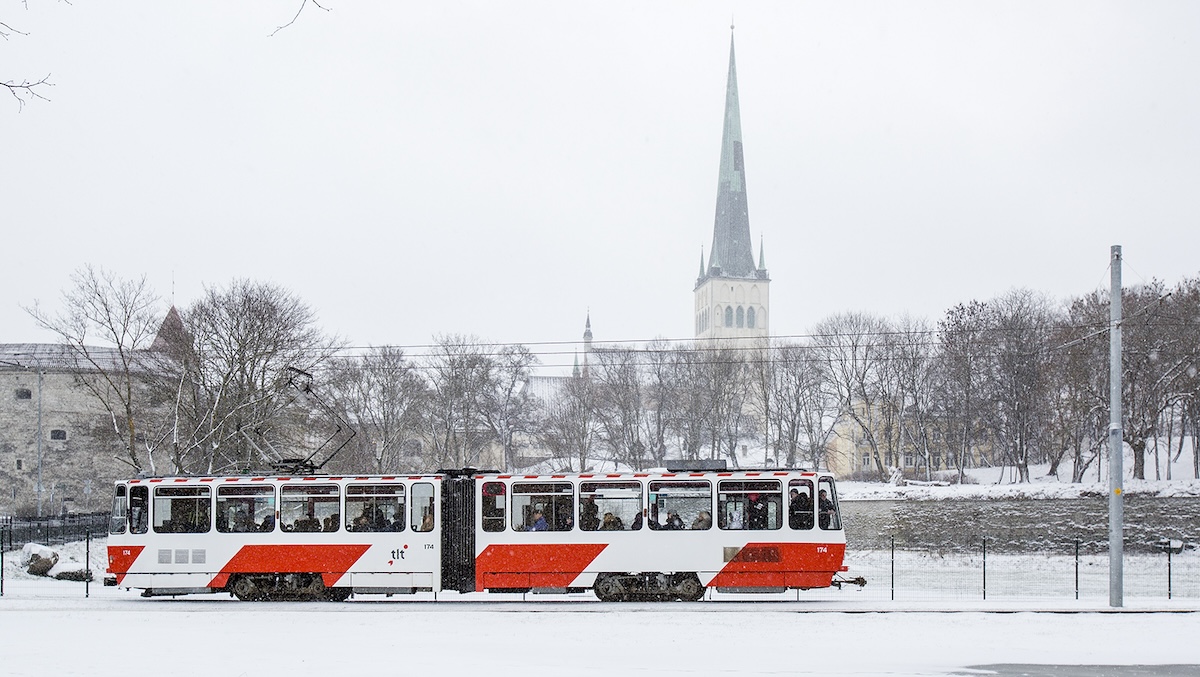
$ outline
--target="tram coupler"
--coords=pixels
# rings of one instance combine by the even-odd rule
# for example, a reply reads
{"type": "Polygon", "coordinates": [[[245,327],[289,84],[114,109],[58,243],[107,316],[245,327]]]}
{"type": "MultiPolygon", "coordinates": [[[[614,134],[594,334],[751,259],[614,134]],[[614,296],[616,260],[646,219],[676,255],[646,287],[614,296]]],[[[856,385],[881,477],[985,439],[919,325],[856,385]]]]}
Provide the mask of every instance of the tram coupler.
{"type": "Polygon", "coordinates": [[[831,585],[840,589],[841,589],[843,585],[855,585],[861,588],[867,584],[867,580],[861,576],[851,578],[846,578],[836,577],[831,580],[831,585]]]}

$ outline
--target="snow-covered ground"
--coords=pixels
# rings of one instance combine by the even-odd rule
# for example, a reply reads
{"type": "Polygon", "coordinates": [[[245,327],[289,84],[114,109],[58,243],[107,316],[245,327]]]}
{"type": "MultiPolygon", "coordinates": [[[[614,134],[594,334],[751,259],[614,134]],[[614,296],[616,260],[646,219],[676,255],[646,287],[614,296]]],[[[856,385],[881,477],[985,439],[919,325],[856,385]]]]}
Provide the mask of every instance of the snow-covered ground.
{"type": "MultiPolygon", "coordinates": [[[[1088,496],[1108,496],[1107,472],[1102,479],[1097,479],[1095,471],[1087,473],[1082,483],[1070,483],[1071,470],[1068,463],[1060,467],[1059,476],[1048,476],[1049,464],[1030,466],[1030,483],[1017,483],[1012,468],[973,468],[966,471],[967,483],[931,486],[919,481],[910,484],[877,482],[838,481],[838,493],[843,500],[878,500],[885,499],[938,500],[964,498],[975,499],[1003,499],[1078,498],[1088,496]]],[[[1124,463],[1125,477],[1121,485],[1124,493],[1165,497],[1200,497],[1200,479],[1194,479],[1189,450],[1172,464],[1172,480],[1154,479],[1154,467],[1147,467],[1147,481],[1131,478],[1132,458],[1128,452],[1124,463]]],[[[934,480],[954,477],[954,472],[935,473],[934,480]]],[[[1166,475],[1164,468],[1157,475],[1162,478],[1166,475]]]]}
{"type": "MultiPolygon", "coordinates": [[[[0,607],[0,673],[6,675],[78,675],[123,677],[131,671],[187,676],[279,674],[322,675],[377,671],[400,674],[573,675],[645,674],[654,675],[809,674],[890,675],[990,674],[966,670],[972,666],[1024,663],[1064,665],[1192,665],[1191,670],[1172,674],[1200,674],[1200,590],[1167,601],[1165,590],[1127,586],[1124,610],[1108,609],[1106,560],[1097,557],[1083,567],[1081,600],[1073,599],[1073,563],[1032,556],[989,558],[989,595],[982,599],[978,562],[964,556],[916,556],[897,570],[911,579],[891,600],[889,553],[852,553],[850,574],[870,577],[868,587],[737,598],[723,594],[696,604],[603,604],[590,595],[478,595],[359,596],[347,603],[242,603],[223,595],[144,599],[135,592],[91,585],[88,599],[82,583],[35,578],[19,570],[17,552],[6,555],[6,582],[0,607]],[[1029,583],[1051,571],[1068,589],[1050,595],[1029,583]]],[[[55,571],[83,567],[83,543],[57,548],[63,556],[55,571]]],[[[92,567],[104,568],[103,540],[92,542],[92,567]]],[[[1187,552],[1177,560],[1200,564],[1187,552]]]]}
{"type": "Polygon", "coordinates": [[[404,675],[743,675],[963,675],[970,666],[1010,663],[1065,665],[1192,665],[1190,674],[1200,674],[1200,613],[1000,612],[967,609],[961,612],[879,611],[876,604],[856,610],[853,604],[823,602],[631,604],[559,601],[430,602],[240,603],[224,597],[145,599],[109,589],[89,598],[33,598],[17,595],[0,599],[0,661],[4,675],[123,677],[130,674],[165,674],[174,676],[399,674],[404,675]]]}
{"type": "MultiPolygon", "coordinates": [[[[1037,481],[1021,484],[952,484],[948,486],[932,486],[916,484],[899,485],[889,483],[842,481],[837,484],[839,494],[842,500],[877,500],[884,499],[939,500],[955,499],[1076,498],[1088,496],[1108,496],[1108,485],[1092,482],[1076,484],[1056,481],[1037,481]]],[[[1167,497],[1200,497],[1200,480],[1191,479],[1166,482],[1147,480],[1126,480],[1123,484],[1123,493],[1167,497]]]]}

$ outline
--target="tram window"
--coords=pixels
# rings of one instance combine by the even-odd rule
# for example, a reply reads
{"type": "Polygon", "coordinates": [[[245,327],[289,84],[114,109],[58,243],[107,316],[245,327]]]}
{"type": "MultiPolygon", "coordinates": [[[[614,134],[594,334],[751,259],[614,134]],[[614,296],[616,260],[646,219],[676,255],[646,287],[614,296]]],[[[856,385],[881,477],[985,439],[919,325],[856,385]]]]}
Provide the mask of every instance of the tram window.
{"type": "Polygon", "coordinates": [[[512,529],[518,531],[569,531],[572,527],[574,509],[574,492],[573,485],[569,483],[513,483],[512,488],[512,508],[513,516],[512,529]]]}
{"type": "Polygon", "coordinates": [[[330,532],[338,530],[340,519],[340,501],[338,485],[331,485],[305,483],[294,485],[283,485],[280,491],[280,526],[283,531],[312,532],[330,532]]]}
{"type": "Polygon", "coordinates": [[[818,516],[818,522],[821,529],[832,530],[841,529],[840,517],[837,503],[837,499],[832,479],[825,477],[818,480],[818,498],[817,502],[818,516]]]}
{"type": "Polygon", "coordinates": [[[718,488],[718,523],[721,529],[732,530],[746,529],[751,530],[773,530],[782,527],[783,499],[780,482],[773,480],[743,481],[737,480],[719,481],[718,488]]]}
{"type": "Polygon", "coordinates": [[[789,487],[789,525],[792,530],[804,530],[813,529],[814,523],[813,482],[807,479],[790,480],[789,487]]]}
{"type": "Polygon", "coordinates": [[[625,481],[621,482],[584,482],[579,485],[579,528],[585,531],[610,531],[633,530],[641,527],[641,521],[637,519],[642,512],[642,484],[636,481],[625,481]]]}
{"type": "Polygon", "coordinates": [[[147,486],[136,486],[129,489],[129,522],[130,532],[136,534],[147,534],[149,523],[149,491],[147,486]]]}
{"type": "Polygon", "coordinates": [[[121,534],[125,532],[127,520],[127,513],[128,503],[125,485],[116,485],[115,490],[111,513],[109,531],[113,534],[121,534]]]}
{"type": "Polygon", "coordinates": [[[426,482],[412,484],[412,530],[419,532],[428,532],[433,530],[435,526],[435,500],[433,484],[426,482]]]}
{"type": "Polygon", "coordinates": [[[484,532],[503,532],[505,527],[505,509],[506,485],[502,482],[485,482],[482,486],[482,499],[481,503],[482,515],[482,527],[484,532]]]}
{"type": "Polygon", "coordinates": [[[651,529],[674,530],[705,530],[712,527],[712,488],[710,482],[699,480],[672,480],[649,482],[649,510],[648,521],[651,529]]]}
{"type": "Polygon", "coordinates": [[[156,533],[205,533],[211,530],[211,492],[208,486],[179,487],[167,486],[156,486],[154,493],[154,521],[153,528],[156,533]]]}
{"type": "Polygon", "coordinates": [[[405,524],[405,486],[401,484],[348,484],[346,488],[346,527],[347,531],[368,532],[403,531],[405,524]]]}
{"type": "Polygon", "coordinates": [[[275,531],[275,491],[272,485],[237,485],[218,486],[216,513],[216,521],[217,531],[225,533],[241,533],[261,531],[275,531]]]}

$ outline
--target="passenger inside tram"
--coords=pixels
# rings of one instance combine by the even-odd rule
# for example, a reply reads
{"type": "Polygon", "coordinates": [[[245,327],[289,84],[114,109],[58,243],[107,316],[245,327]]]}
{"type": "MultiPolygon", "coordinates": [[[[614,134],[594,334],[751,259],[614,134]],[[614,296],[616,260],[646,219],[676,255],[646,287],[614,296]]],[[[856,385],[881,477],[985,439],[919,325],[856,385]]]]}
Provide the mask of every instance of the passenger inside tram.
{"type": "MultiPolygon", "coordinates": [[[[580,529],[587,531],[594,531],[601,527],[601,521],[599,518],[599,508],[593,496],[585,496],[581,499],[580,506],[580,529]]],[[[613,513],[606,513],[606,520],[608,515],[613,513]]]]}
{"type": "Polygon", "coordinates": [[[836,520],[836,510],[833,501],[830,499],[826,490],[823,489],[819,491],[818,500],[818,507],[820,528],[824,529],[837,528],[833,526],[836,520]]]}
{"type": "Polygon", "coordinates": [[[789,493],[789,526],[793,529],[801,530],[813,528],[813,510],[811,497],[808,486],[803,491],[793,486],[789,493]]]}
{"type": "Polygon", "coordinates": [[[527,527],[526,531],[544,531],[548,530],[548,524],[541,510],[535,509],[530,516],[530,521],[527,527]]]}

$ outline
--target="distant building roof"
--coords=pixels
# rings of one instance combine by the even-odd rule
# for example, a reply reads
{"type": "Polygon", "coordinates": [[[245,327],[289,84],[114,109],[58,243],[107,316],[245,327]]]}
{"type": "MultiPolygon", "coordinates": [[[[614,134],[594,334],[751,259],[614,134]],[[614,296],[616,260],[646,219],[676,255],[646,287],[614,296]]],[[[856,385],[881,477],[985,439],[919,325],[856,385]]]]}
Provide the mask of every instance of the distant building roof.
{"type": "MultiPolygon", "coordinates": [[[[77,356],[71,347],[61,344],[47,344],[23,343],[21,344],[0,344],[0,371],[41,370],[56,372],[72,371],[79,368],[77,356]]],[[[107,347],[87,346],[88,353],[95,362],[108,369],[119,369],[121,364],[118,351],[114,348],[107,347]]]]}

